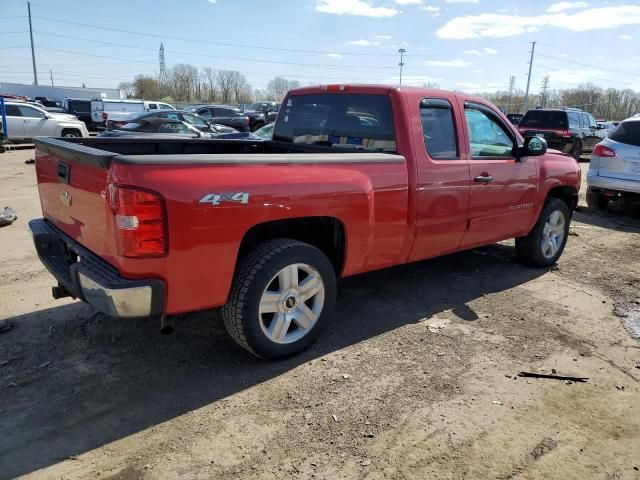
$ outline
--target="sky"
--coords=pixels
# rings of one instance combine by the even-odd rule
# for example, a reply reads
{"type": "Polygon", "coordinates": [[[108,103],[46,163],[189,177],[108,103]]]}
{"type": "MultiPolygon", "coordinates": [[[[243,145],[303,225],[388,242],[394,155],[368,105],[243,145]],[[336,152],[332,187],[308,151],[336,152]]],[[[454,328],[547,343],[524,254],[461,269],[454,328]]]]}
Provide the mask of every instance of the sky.
{"type": "MultiPolygon", "coordinates": [[[[167,67],[180,63],[242,72],[253,87],[263,89],[276,74],[306,84],[351,83],[399,83],[399,49],[405,49],[403,84],[420,85],[433,81],[442,88],[476,93],[508,89],[510,76],[515,76],[515,88],[525,89],[531,42],[536,42],[531,82],[531,91],[538,91],[546,74],[552,89],[570,88],[586,81],[605,87],[640,89],[640,0],[611,0],[564,2],[537,0],[185,0],[176,2],[156,0],[33,0],[31,6],[39,84],[51,84],[51,70],[55,86],[115,87],[139,74],[159,74],[158,48],[163,41],[167,67]]],[[[26,0],[0,0],[0,81],[33,84],[26,0]]]]}

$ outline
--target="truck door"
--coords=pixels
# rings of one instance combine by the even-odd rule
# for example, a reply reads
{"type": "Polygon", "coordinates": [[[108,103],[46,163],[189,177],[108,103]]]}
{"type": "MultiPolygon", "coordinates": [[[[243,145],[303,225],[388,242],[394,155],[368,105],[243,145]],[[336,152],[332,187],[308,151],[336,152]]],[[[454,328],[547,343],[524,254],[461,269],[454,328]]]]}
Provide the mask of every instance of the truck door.
{"type": "Polygon", "coordinates": [[[414,133],[414,148],[417,167],[416,233],[410,256],[411,261],[435,256],[456,250],[459,246],[466,228],[470,186],[469,161],[463,157],[461,145],[462,118],[449,101],[441,98],[426,98],[421,100],[419,107],[421,121],[420,130],[414,133]]]}
{"type": "Polygon", "coordinates": [[[57,124],[55,120],[47,118],[45,114],[41,110],[25,105],[18,106],[23,118],[25,137],[28,138],[33,138],[37,136],[51,136],[55,135],[55,131],[57,124]]]}
{"type": "Polygon", "coordinates": [[[466,126],[465,132],[469,149],[470,179],[471,180],[468,227],[462,242],[462,247],[466,248],[524,235],[528,232],[535,215],[538,183],[537,178],[537,163],[535,157],[523,157],[518,161],[514,155],[518,140],[514,132],[495,111],[484,105],[462,101],[466,126]]]}

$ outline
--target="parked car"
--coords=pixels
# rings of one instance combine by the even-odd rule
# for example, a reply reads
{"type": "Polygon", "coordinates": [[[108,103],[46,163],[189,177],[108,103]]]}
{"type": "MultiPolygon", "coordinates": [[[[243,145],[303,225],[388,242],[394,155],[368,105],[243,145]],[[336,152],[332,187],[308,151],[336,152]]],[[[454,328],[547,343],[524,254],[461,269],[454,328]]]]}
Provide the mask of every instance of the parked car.
{"type": "Polygon", "coordinates": [[[640,200],[640,118],[633,118],[622,121],[611,134],[594,148],[587,177],[587,205],[604,210],[610,201],[618,198],[640,200]]]}
{"type": "Polygon", "coordinates": [[[526,113],[518,126],[520,133],[524,136],[538,136],[545,139],[549,147],[571,155],[578,161],[584,153],[590,153],[593,149],[605,136],[603,130],[598,128],[595,118],[590,114],[577,109],[566,108],[564,109],[540,109],[530,110],[526,113]]]}
{"type": "Polygon", "coordinates": [[[42,108],[23,102],[5,102],[7,121],[8,135],[8,139],[13,140],[22,140],[31,139],[38,136],[69,137],[89,137],[88,132],[84,123],[76,118],[69,118],[70,115],[50,113],[42,108]]]}
{"type": "Polygon", "coordinates": [[[510,121],[512,124],[518,126],[524,116],[523,114],[517,113],[511,113],[506,115],[506,116],[510,121]]]}
{"type": "Polygon", "coordinates": [[[173,106],[167,103],[154,101],[144,101],[146,111],[147,110],[175,110],[177,109],[173,106]]]}
{"type": "Polygon", "coordinates": [[[185,111],[180,111],[174,110],[170,111],[164,110],[159,111],[151,111],[134,118],[132,121],[136,121],[139,119],[162,118],[167,118],[182,121],[202,131],[214,133],[234,133],[238,131],[233,128],[223,125],[210,122],[206,120],[197,114],[185,111]]]}
{"type": "Polygon", "coordinates": [[[218,124],[229,126],[239,131],[251,131],[251,126],[249,117],[242,112],[240,108],[220,105],[197,105],[188,108],[183,111],[197,114],[209,121],[218,124]]]}
{"type": "Polygon", "coordinates": [[[274,123],[270,123],[255,131],[254,135],[258,136],[264,139],[271,140],[272,138],[274,127],[274,123]]]}
{"type": "Polygon", "coordinates": [[[86,124],[88,128],[91,128],[93,123],[91,113],[91,100],[82,99],[66,98],[63,102],[63,108],[69,113],[75,116],[86,124]]]}
{"type": "Polygon", "coordinates": [[[146,111],[144,102],[140,100],[99,99],[93,99],[91,102],[91,116],[93,124],[99,128],[116,127],[126,124],[133,118],[146,111]]]}
{"type": "MultiPolygon", "coordinates": [[[[266,125],[275,121],[280,107],[280,103],[275,102],[271,101],[258,101],[260,102],[255,102],[247,106],[243,111],[246,115],[247,114],[255,112],[263,115],[266,125]]],[[[261,126],[257,126],[254,130],[261,128],[261,126]]]]}
{"type": "Polygon", "coordinates": [[[105,130],[96,136],[103,137],[117,138],[121,137],[138,138],[147,138],[151,137],[164,138],[189,138],[212,139],[246,139],[253,136],[248,132],[239,132],[232,129],[232,132],[216,133],[210,131],[204,132],[185,122],[173,119],[153,117],[147,118],[136,118],[131,122],[124,125],[118,129],[110,130],[112,129],[105,130]]]}
{"type": "Polygon", "coordinates": [[[48,107],[62,107],[61,103],[51,99],[45,96],[38,96],[34,99],[43,105],[41,106],[48,107]]]}
{"type": "Polygon", "coordinates": [[[597,120],[598,129],[603,130],[605,137],[607,137],[616,129],[620,122],[615,121],[597,120]]]}
{"type": "Polygon", "coordinates": [[[505,116],[486,100],[454,92],[378,85],[330,85],[292,90],[285,99],[288,116],[278,116],[272,141],[218,141],[178,140],[137,143],[128,138],[36,139],[36,170],[41,203],[45,218],[30,223],[39,257],[59,282],[54,292],[57,297],[74,296],[115,317],[158,317],[165,332],[171,329],[171,315],[222,306],[225,327],[240,346],[259,357],[283,358],[307,348],[327,325],[336,297],[336,277],[344,277],[514,238],[518,257],[527,264],[545,268],[557,261],[565,246],[580,184],[580,167],[572,157],[547,151],[545,140],[535,137],[523,139],[505,116]]]}

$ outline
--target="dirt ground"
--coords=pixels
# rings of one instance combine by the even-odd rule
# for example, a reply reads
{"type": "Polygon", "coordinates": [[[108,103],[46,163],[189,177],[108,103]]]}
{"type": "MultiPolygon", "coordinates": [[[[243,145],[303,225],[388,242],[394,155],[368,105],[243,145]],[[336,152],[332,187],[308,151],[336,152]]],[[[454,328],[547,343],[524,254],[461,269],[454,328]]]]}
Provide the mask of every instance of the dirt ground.
{"type": "Polygon", "coordinates": [[[401,480],[481,478],[639,479],[640,471],[640,342],[633,335],[640,335],[640,213],[631,211],[590,212],[583,204],[575,215],[566,251],[557,266],[546,271],[517,265],[510,242],[407,266],[343,280],[334,323],[316,345],[303,355],[277,363],[260,362],[235,346],[226,334],[217,311],[181,316],[174,336],[160,336],[156,322],[111,319],[76,301],[54,301],[49,294],[54,279],[43,269],[34,252],[26,222],[40,215],[33,166],[23,164],[33,151],[0,154],[0,207],[13,206],[21,218],[0,232],[0,319],[10,319],[15,328],[0,334],[0,478],[44,479],[394,479],[401,480]],[[519,371],[552,372],[589,378],[585,383],[517,377],[519,371]]]}

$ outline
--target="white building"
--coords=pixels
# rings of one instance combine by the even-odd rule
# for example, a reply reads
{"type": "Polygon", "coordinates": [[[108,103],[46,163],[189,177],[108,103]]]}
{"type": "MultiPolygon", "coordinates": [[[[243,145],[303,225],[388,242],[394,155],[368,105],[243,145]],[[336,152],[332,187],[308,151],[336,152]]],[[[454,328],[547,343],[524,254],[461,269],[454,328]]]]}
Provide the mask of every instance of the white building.
{"type": "Polygon", "coordinates": [[[11,95],[24,96],[32,98],[39,97],[46,97],[55,101],[61,102],[66,98],[74,98],[81,99],[104,98],[119,99],[124,98],[121,90],[116,88],[99,88],[93,87],[89,88],[37,85],[32,85],[4,82],[0,82],[0,94],[11,95]]]}

